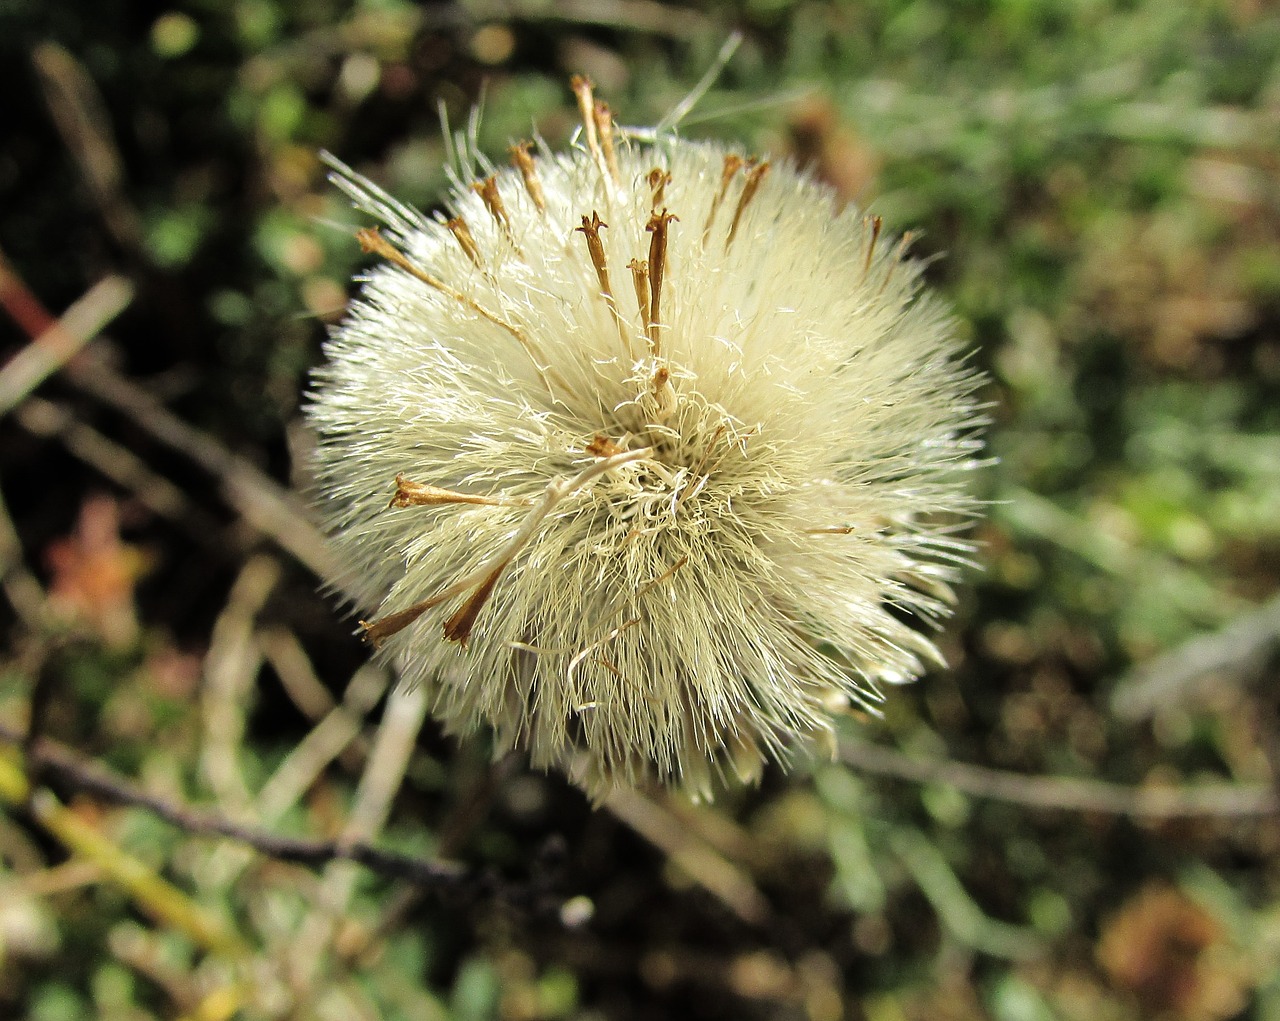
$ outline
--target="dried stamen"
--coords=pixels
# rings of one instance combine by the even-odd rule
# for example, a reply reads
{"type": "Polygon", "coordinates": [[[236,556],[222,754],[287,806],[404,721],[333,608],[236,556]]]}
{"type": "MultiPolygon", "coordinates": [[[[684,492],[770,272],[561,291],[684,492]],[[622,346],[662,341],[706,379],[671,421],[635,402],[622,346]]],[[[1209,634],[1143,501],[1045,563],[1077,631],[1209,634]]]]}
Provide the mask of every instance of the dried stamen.
{"type": "Polygon", "coordinates": [[[661,320],[661,296],[666,257],[668,228],[670,222],[679,219],[664,208],[661,213],[656,213],[651,216],[645,229],[652,234],[648,261],[650,281],[650,299],[648,333],[652,350],[655,355],[660,351],[659,331],[661,320]]]}
{"type": "Polygon", "coordinates": [[[632,259],[628,265],[632,273],[633,282],[644,333],[648,335],[650,328],[650,307],[648,262],[643,260],[632,259]]]}
{"type": "Polygon", "coordinates": [[[719,208],[723,201],[730,183],[744,162],[740,156],[731,153],[724,157],[721,182],[715,195],[705,223],[702,240],[704,248],[709,238],[711,229],[719,208]]]}
{"type": "Polygon", "coordinates": [[[607,224],[602,221],[594,210],[590,217],[582,216],[582,225],[574,230],[584,234],[591,260],[596,271],[601,293],[613,316],[621,338],[630,353],[630,343],[623,320],[612,291],[608,273],[605,250],[598,231],[602,228],[607,228],[607,224]]]}
{"type": "Polygon", "coordinates": [[[875,250],[882,228],[882,219],[878,214],[869,218],[870,232],[870,236],[863,271],[863,276],[865,277],[871,266],[875,250]]]}
{"type": "Polygon", "coordinates": [[[545,213],[546,209],[545,195],[539,178],[537,174],[534,161],[530,154],[533,143],[526,140],[511,146],[509,150],[513,163],[520,171],[527,192],[540,213],[545,213]]]}
{"type": "Polygon", "coordinates": [[[671,411],[673,404],[673,389],[670,384],[671,373],[669,367],[660,364],[655,370],[651,380],[651,387],[657,406],[657,413],[659,418],[665,418],[671,411]]]}
{"type": "Polygon", "coordinates": [[[386,640],[413,623],[427,611],[449,597],[444,595],[438,599],[429,599],[416,604],[404,610],[389,614],[374,621],[359,620],[359,624],[363,631],[363,638],[377,649],[386,640]]]}
{"type": "MultiPolygon", "coordinates": [[[[603,656],[594,657],[594,662],[608,670],[619,680],[625,680],[623,673],[617,665],[603,656]]],[[[597,703],[591,703],[594,709],[597,703]]]]}
{"type": "Polygon", "coordinates": [[[494,560],[456,580],[425,600],[372,622],[360,622],[365,632],[364,638],[376,646],[413,623],[430,609],[469,590],[474,590],[464,605],[445,624],[446,639],[465,643],[469,637],[477,615],[491,594],[501,573],[531,539],[539,525],[562,500],[614,468],[648,457],[652,451],[646,447],[600,459],[570,479],[559,477],[548,483],[541,501],[530,510],[520,528],[494,560]]]}
{"type": "Polygon", "coordinates": [[[492,570],[487,573],[469,599],[444,623],[445,638],[466,645],[478,614],[489,598],[501,574],[532,536],[536,528],[560,501],[612,468],[649,456],[650,448],[643,448],[636,451],[627,451],[599,460],[570,480],[556,479],[548,484],[542,503],[531,512],[492,570]]]}
{"type": "MultiPolygon", "coordinates": [[[[388,241],[374,228],[364,228],[356,232],[356,237],[364,252],[379,255],[434,289],[456,300],[483,318],[506,331],[518,341],[541,373],[542,369],[536,347],[522,330],[502,319],[462,292],[452,287],[413,263],[408,257],[388,241]]],[[[564,381],[557,379],[562,386],[564,381]]]]}
{"type": "Polygon", "coordinates": [[[612,306],[612,293],[608,277],[606,258],[602,240],[599,234],[599,229],[608,227],[594,210],[590,217],[582,216],[580,226],[574,230],[584,234],[591,260],[596,271],[602,293],[612,306]]]}
{"type": "Polygon", "coordinates": [[[876,293],[876,297],[881,296],[889,283],[895,269],[903,259],[907,250],[914,239],[915,235],[913,231],[906,231],[902,236],[889,263],[887,270],[876,293]]]}
{"type": "Polygon", "coordinates": [[[481,256],[477,245],[463,217],[455,217],[448,220],[446,224],[471,262],[479,268],[481,265],[481,256]]]}
{"type": "Polygon", "coordinates": [[[726,249],[732,244],[742,216],[759,188],[761,182],[770,169],[770,163],[766,161],[755,165],[750,169],[736,208],[726,242],[726,249]]]}
{"type": "Polygon", "coordinates": [[[623,448],[608,437],[598,433],[584,449],[587,453],[597,457],[611,457],[623,452],[623,448]]]}
{"type": "Polygon", "coordinates": [[[571,79],[570,85],[577,99],[588,148],[603,174],[608,174],[608,167],[599,141],[592,82],[584,76],[574,75],[571,79]]]}
{"type": "Polygon", "coordinates": [[[665,194],[665,188],[673,179],[671,174],[659,167],[655,167],[648,174],[646,179],[652,191],[651,209],[655,211],[662,205],[665,194]]]}
{"type": "Polygon", "coordinates": [[[396,479],[396,492],[387,508],[403,508],[415,506],[436,506],[450,504],[461,504],[495,506],[513,506],[527,504],[529,500],[468,494],[458,492],[412,481],[402,474],[397,474],[396,479]]]}
{"type": "Polygon", "coordinates": [[[493,219],[499,224],[509,241],[515,244],[510,221],[501,198],[496,182],[496,175],[492,175],[479,182],[474,182],[471,186],[472,190],[480,196],[493,219]]]}
{"type": "Polygon", "coordinates": [[[621,176],[614,146],[614,128],[610,110],[607,104],[602,101],[595,101],[593,113],[605,160],[610,177],[615,184],[621,184],[621,176]]]}
{"type": "Polygon", "coordinates": [[[443,626],[444,635],[447,640],[458,642],[466,649],[478,615],[490,597],[502,573],[511,561],[507,560],[502,562],[486,577],[462,606],[446,620],[443,626]]]}

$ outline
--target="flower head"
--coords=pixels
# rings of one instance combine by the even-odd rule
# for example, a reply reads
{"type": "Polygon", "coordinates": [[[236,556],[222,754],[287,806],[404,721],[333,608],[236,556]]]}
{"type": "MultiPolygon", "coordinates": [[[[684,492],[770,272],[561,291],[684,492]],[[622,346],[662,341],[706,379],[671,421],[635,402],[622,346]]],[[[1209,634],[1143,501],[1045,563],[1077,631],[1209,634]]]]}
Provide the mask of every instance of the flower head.
{"type": "Polygon", "coordinates": [[[527,748],[535,767],[566,767],[594,794],[655,779],[703,795],[726,770],[748,780],[807,740],[831,736],[833,713],[878,702],[877,682],[913,679],[937,651],[907,620],[945,615],[954,568],[969,548],[954,532],[976,507],[962,484],[975,455],[975,373],[962,364],[946,310],[920,289],[920,266],[881,234],[880,220],[838,208],[832,193],[794,169],[673,137],[642,145],[619,132],[580,79],[584,144],[560,155],[525,143],[512,149],[512,166],[457,180],[443,215],[428,219],[341,167],[336,180],[386,231],[361,231],[363,246],[383,259],[329,342],[310,405],[323,514],[346,568],[335,584],[373,613],[365,635],[394,656],[407,682],[429,687],[434,713],[452,733],[489,727],[499,749],[527,748]]]}

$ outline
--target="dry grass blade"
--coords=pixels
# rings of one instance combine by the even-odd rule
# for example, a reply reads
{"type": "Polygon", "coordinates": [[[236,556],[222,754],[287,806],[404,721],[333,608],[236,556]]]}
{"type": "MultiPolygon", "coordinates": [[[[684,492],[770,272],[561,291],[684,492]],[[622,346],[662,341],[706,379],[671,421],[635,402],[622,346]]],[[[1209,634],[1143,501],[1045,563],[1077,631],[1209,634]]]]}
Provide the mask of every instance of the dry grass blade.
{"type": "MultiPolygon", "coordinates": [[[[307,651],[293,632],[280,628],[269,628],[259,633],[258,640],[267,661],[275,672],[286,693],[300,712],[315,724],[333,725],[334,718],[348,718],[352,712],[357,712],[361,719],[373,707],[362,708],[365,697],[362,686],[371,679],[364,676],[365,670],[358,671],[349,682],[341,704],[337,703],[317,675],[307,651]]],[[[370,744],[362,725],[340,751],[338,757],[342,767],[352,773],[358,773],[369,752],[370,744]]],[[[388,681],[384,678],[381,683],[384,690],[388,681]]]]}
{"type": "Polygon", "coordinates": [[[200,538],[211,539],[220,531],[218,522],[206,511],[194,503],[182,489],[154,471],[133,452],[77,419],[68,407],[36,397],[29,397],[14,413],[15,421],[30,433],[45,438],[58,438],[70,453],[134,495],[148,509],[163,518],[187,523],[200,538]]]}
{"type": "Polygon", "coordinates": [[[29,629],[34,632],[42,630],[48,619],[47,596],[38,579],[29,571],[24,562],[21,539],[10,515],[2,493],[0,493],[0,583],[7,599],[29,629]]]}
{"type": "Polygon", "coordinates": [[[719,900],[741,920],[753,925],[765,925],[771,913],[768,902],[747,873],[731,862],[668,810],[636,791],[617,788],[606,798],[604,808],[660,850],[693,880],[719,900]]]}
{"type": "MultiPolygon", "coordinates": [[[[0,370],[0,415],[5,414],[19,404],[48,377],[65,365],[127,307],[133,296],[133,286],[122,277],[110,276],[98,282],[70,307],[58,321],[32,340],[0,370]]],[[[9,275],[8,269],[0,264],[0,274],[9,275]]]]}
{"type": "MultiPolygon", "coordinates": [[[[305,505],[271,477],[206,434],[177,417],[144,388],[122,376],[90,347],[81,357],[66,365],[64,376],[75,387],[119,411],[156,440],[190,458],[220,480],[228,502],[254,528],[270,538],[320,577],[332,576],[335,566],[323,536],[310,522],[305,505]]],[[[48,332],[55,324],[51,315],[0,255],[0,304],[32,338],[48,332]]]]}
{"type": "Polygon", "coordinates": [[[247,563],[234,584],[226,606],[215,624],[204,667],[205,680],[202,701],[204,744],[201,756],[201,771],[223,808],[247,820],[256,815],[252,796],[239,769],[238,760],[244,736],[246,702],[252,691],[262,657],[253,635],[254,618],[261,609],[280,576],[279,563],[259,555],[247,563]]]}
{"type": "Polygon", "coordinates": [[[81,815],[67,808],[50,791],[33,785],[16,756],[7,752],[0,756],[0,802],[9,808],[22,808],[77,858],[89,862],[114,883],[124,889],[141,909],[165,925],[184,934],[198,946],[219,955],[237,959],[248,951],[238,933],[227,927],[222,919],[211,914],[141,860],[129,854],[81,815]]]}
{"type": "Polygon", "coordinates": [[[138,215],[125,197],[123,166],[117,146],[110,130],[110,120],[97,87],[83,66],[64,48],[54,43],[46,42],[35,47],[32,60],[58,130],[77,164],[109,230],[121,244],[132,250],[141,246],[142,230],[138,215]]]}
{"type": "Polygon", "coordinates": [[[335,567],[323,536],[310,522],[303,502],[265,473],[212,438],[176,416],[144,388],[117,373],[90,349],[85,360],[68,367],[66,377],[79,389],[113,407],[162,444],[183,453],[219,479],[228,502],[252,527],[264,534],[319,576],[330,576],[335,567]]]}
{"type": "Polygon", "coordinates": [[[1266,663],[1280,648],[1280,594],[1255,609],[1242,614],[1216,632],[1196,635],[1138,668],[1131,676],[1118,684],[1112,699],[1113,710],[1121,719],[1133,721],[1149,718],[1160,709],[1183,704],[1198,682],[1212,676],[1242,679],[1265,676],[1266,663]]]}
{"type": "MultiPolygon", "coordinates": [[[[337,843],[343,845],[365,842],[377,836],[387,821],[393,800],[402,782],[427,710],[427,694],[424,688],[397,689],[389,699],[364,773],[361,778],[350,814],[337,843]]],[[[356,866],[350,861],[334,861],[326,867],[313,911],[305,919],[290,948],[290,980],[297,996],[305,1002],[320,968],[327,957],[353,892],[358,874],[356,866]]]]}
{"type": "MultiPolygon", "coordinates": [[[[385,693],[388,681],[385,671],[373,665],[365,665],[353,675],[340,705],[333,705],[318,723],[284,759],[254,798],[254,814],[257,822],[264,826],[275,826],[293,806],[297,804],[329,765],[360,738],[365,716],[385,693]]],[[[219,848],[216,860],[228,885],[254,860],[251,847],[219,848]]],[[[282,657],[268,653],[267,657],[279,674],[282,657]]],[[[259,646],[265,651],[271,647],[259,638],[259,646]]],[[[288,669],[298,670],[295,664],[288,669]]],[[[359,763],[361,756],[353,756],[359,763]]],[[[305,668],[310,671],[309,660],[305,668]]]]}
{"type": "Polygon", "coordinates": [[[296,803],[330,763],[360,735],[365,715],[372,710],[386,690],[388,682],[387,674],[377,666],[367,665],[354,674],[348,686],[342,703],[334,708],[285,758],[257,795],[258,814],[265,824],[274,824],[296,803]]]}

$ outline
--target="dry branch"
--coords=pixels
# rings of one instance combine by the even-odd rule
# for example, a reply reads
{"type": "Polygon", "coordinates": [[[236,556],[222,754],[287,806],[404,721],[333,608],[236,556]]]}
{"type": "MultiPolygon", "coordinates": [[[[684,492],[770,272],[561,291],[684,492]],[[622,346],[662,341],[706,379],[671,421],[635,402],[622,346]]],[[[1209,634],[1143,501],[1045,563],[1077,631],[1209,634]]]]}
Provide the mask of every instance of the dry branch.
{"type": "Polygon", "coordinates": [[[1196,816],[1237,817],[1262,816],[1280,812],[1280,797],[1268,786],[1215,783],[1170,787],[1136,787],[1083,778],[1021,774],[942,759],[918,759],[888,748],[845,741],[840,743],[839,760],[863,772],[893,777],[911,782],[944,784],[973,797],[1010,802],[1037,809],[1115,815],[1156,820],[1196,816]]]}
{"type": "MultiPolygon", "coordinates": [[[[277,860],[315,867],[342,860],[355,862],[386,878],[404,881],[430,890],[496,894],[510,900],[516,889],[453,864],[400,854],[361,841],[319,840],[281,835],[258,827],[238,824],[221,816],[149,794],[50,739],[41,737],[24,749],[29,765],[41,778],[118,805],[140,808],[192,835],[218,836],[241,842],[277,860]]],[[[8,726],[0,725],[0,742],[17,747],[24,745],[24,736],[8,726]]]]}

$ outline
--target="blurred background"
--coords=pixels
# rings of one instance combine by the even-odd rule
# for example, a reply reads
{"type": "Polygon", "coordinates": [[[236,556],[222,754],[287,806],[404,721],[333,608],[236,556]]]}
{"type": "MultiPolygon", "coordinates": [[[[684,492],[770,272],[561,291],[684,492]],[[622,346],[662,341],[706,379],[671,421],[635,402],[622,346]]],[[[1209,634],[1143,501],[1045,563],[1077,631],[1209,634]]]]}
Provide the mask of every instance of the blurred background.
{"type": "Polygon", "coordinates": [[[0,582],[0,1017],[70,1019],[805,1019],[823,1021],[1280,1018],[1280,698],[1280,11],[1266,0],[863,0],[856,2],[597,0],[61,2],[0,1],[0,582]],[[653,124],[690,92],[735,29],[743,42],[680,130],[794,158],[914,242],[990,380],[989,518],[976,531],[984,549],[941,643],[951,667],[891,693],[883,720],[847,721],[840,763],[809,762],[697,807],[655,792],[620,795],[597,811],[566,780],[443,738],[368,660],[349,615],[318,588],[326,554],[292,489],[308,444],[297,411],[327,326],[338,321],[362,258],[351,235],[358,223],[318,162],[325,148],[405,200],[430,209],[445,183],[439,107],[458,125],[481,100],[480,147],[504,163],[507,143],[536,131],[558,148],[577,124],[567,76],[586,72],[624,124],[653,124]],[[427,884],[320,854],[336,837],[456,868],[427,884]],[[312,861],[289,860],[283,837],[309,842],[312,861]],[[237,827],[256,838],[262,850],[208,831],[237,827]],[[29,343],[65,312],[62,332],[29,343]]]}

